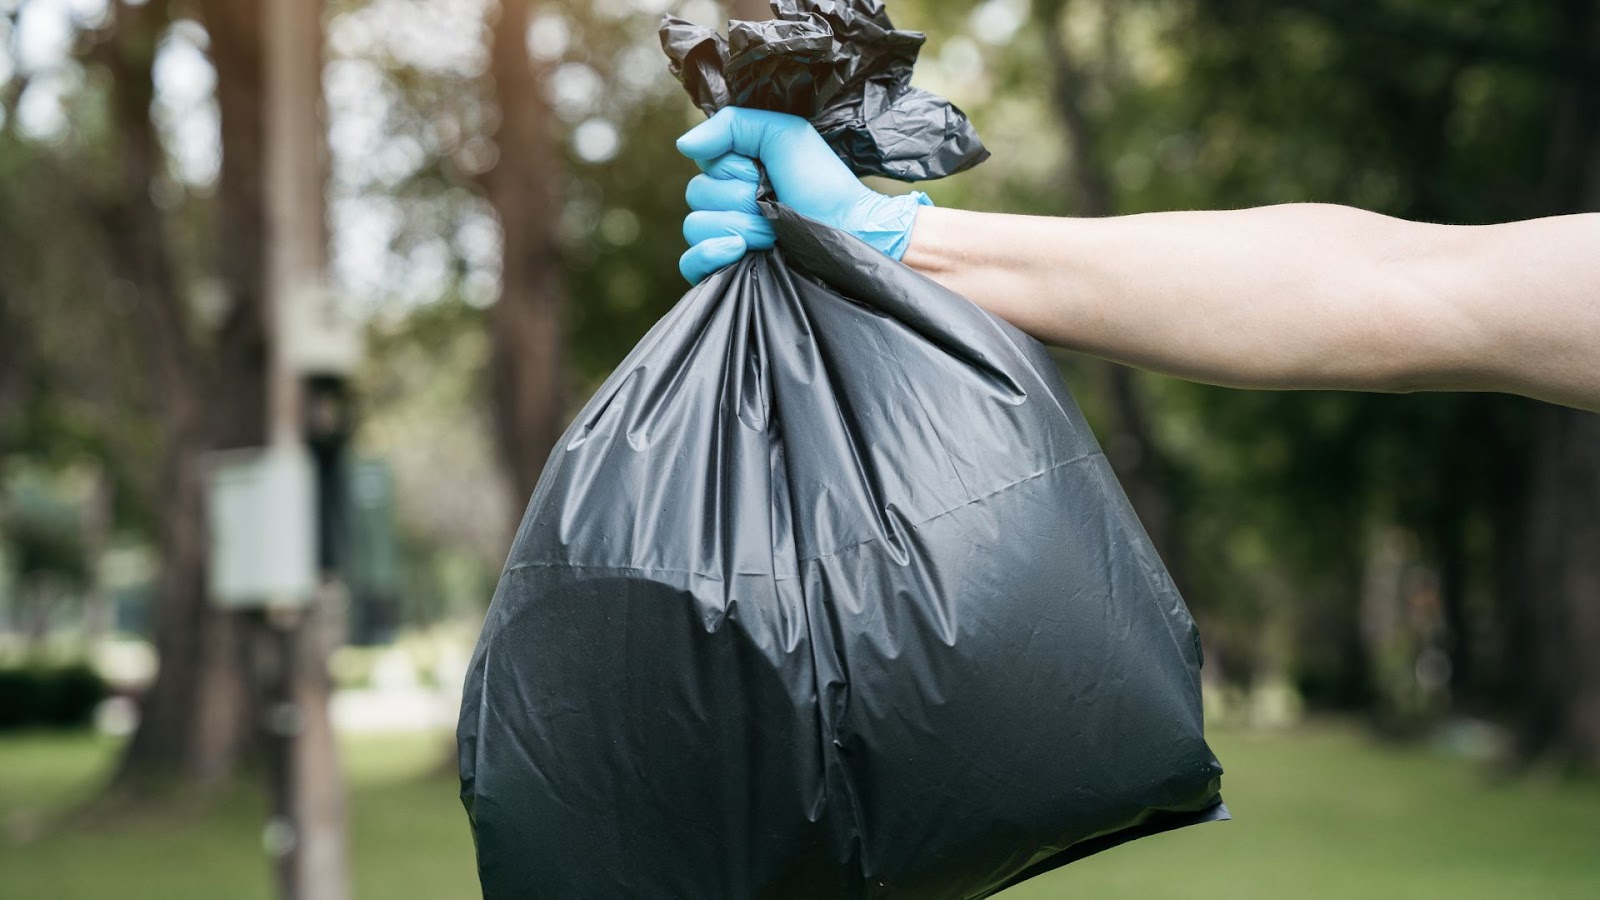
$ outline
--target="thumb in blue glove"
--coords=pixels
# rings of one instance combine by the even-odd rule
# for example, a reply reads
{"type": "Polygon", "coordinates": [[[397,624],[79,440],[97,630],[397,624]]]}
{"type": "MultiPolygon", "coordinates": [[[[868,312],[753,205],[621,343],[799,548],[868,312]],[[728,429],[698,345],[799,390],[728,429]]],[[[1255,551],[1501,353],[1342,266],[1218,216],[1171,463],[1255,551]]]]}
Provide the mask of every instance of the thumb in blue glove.
{"type": "Polygon", "coordinates": [[[905,254],[918,205],[932,205],[924,193],[884,196],[861,183],[805,118],[779,113],[730,107],[722,110],[678,139],[678,151],[697,162],[703,173],[691,180],[685,195],[691,210],[684,223],[684,236],[691,246],[680,260],[680,272],[692,283],[697,283],[714,271],[739,260],[747,250],[773,246],[773,231],[756,206],[761,162],[778,199],[800,214],[849,233],[897,260],[905,254]]]}

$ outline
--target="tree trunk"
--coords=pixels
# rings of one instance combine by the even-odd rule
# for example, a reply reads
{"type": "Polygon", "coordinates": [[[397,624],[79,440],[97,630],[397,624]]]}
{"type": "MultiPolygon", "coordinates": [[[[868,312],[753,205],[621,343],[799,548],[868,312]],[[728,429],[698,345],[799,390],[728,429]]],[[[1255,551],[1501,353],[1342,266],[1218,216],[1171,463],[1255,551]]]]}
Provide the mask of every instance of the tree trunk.
{"type": "MultiPolygon", "coordinates": [[[[14,437],[20,438],[28,364],[25,354],[28,347],[25,337],[23,318],[9,290],[10,282],[4,269],[0,269],[0,447],[14,447],[14,437]]],[[[4,476],[6,454],[0,452],[0,477],[4,476]]]]}
{"type": "Polygon", "coordinates": [[[1593,650],[1600,641],[1600,531],[1600,416],[1551,406],[1540,411],[1525,529],[1528,569],[1519,601],[1528,613],[1527,633],[1536,651],[1529,662],[1520,733],[1523,754],[1600,768],[1600,656],[1593,650]]]}
{"type": "Polygon", "coordinates": [[[125,749],[112,788],[140,792],[175,778],[209,784],[227,777],[249,731],[235,622],[208,605],[205,584],[206,546],[201,459],[211,444],[202,387],[207,381],[190,330],[161,211],[152,200],[151,186],[164,170],[164,158],[150,119],[155,51],[161,33],[170,20],[167,2],[153,0],[141,6],[117,5],[115,30],[99,51],[110,71],[112,123],[119,143],[120,174],[118,196],[101,210],[109,254],[120,275],[135,287],[137,317],[154,384],[163,400],[160,420],[163,456],[159,481],[164,505],[157,534],[162,567],[154,600],[154,641],[160,663],[157,676],[143,699],[139,726],[125,749]]]}
{"type": "MultiPolygon", "coordinates": [[[[1149,418],[1138,374],[1127,367],[1108,362],[1096,363],[1103,377],[1109,428],[1103,439],[1107,456],[1149,536],[1180,588],[1184,585],[1180,570],[1181,555],[1169,500],[1161,481],[1159,452],[1149,428],[1149,418]]],[[[1067,43],[1061,25],[1071,0],[1043,0],[1034,7],[1036,25],[1044,35],[1050,71],[1053,104],[1067,138],[1069,153],[1067,180],[1074,194],[1072,215],[1102,217],[1116,215],[1116,197],[1109,166],[1095,140],[1095,125],[1085,102],[1085,93],[1094,74],[1084,69],[1067,43]]],[[[1105,40],[1115,42],[1116,16],[1110,16],[1102,27],[1106,29],[1105,40]]]]}
{"type": "Polygon", "coordinates": [[[113,625],[114,609],[97,562],[103,558],[110,542],[112,525],[113,487],[110,477],[103,466],[97,466],[92,476],[91,487],[82,519],[85,555],[89,569],[82,601],[81,619],[84,645],[86,652],[92,653],[109,634],[113,625]]]}
{"type": "MultiPolygon", "coordinates": [[[[1109,166],[1098,149],[1095,139],[1095,128],[1084,99],[1092,74],[1083,67],[1069,46],[1063,30],[1063,19],[1070,5],[1070,0],[1041,0],[1034,8],[1036,25],[1044,37],[1055,109],[1065,133],[1069,152],[1068,182],[1074,193],[1072,215],[1101,218],[1115,214],[1116,204],[1109,166]]],[[[1109,22],[1101,27],[1112,27],[1109,22]]]]}
{"type": "Polygon", "coordinates": [[[222,155],[218,186],[217,266],[230,301],[218,335],[213,410],[218,448],[263,446],[266,442],[266,380],[268,349],[265,291],[265,255],[267,220],[265,200],[265,72],[261,30],[263,11],[261,0],[199,0],[198,9],[210,40],[209,55],[217,71],[216,96],[220,121],[222,155]]]}
{"type": "Polygon", "coordinates": [[[543,76],[528,55],[525,37],[531,13],[532,0],[501,0],[492,35],[490,72],[501,117],[495,135],[499,162],[484,178],[485,190],[501,224],[503,243],[502,293],[489,318],[491,345],[490,375],[498,449],[517,500],[514,508],[517,518],[536,484],[544,464],[564,425],[563,309],[566,290],[560,229],[562,160],[555,117],[546,97],[543,76]]]}
{"type": "MultiPolygon", "coordinates": [[[[1465,528],[1468,511],[1464,505],[1455,501],[1454,492],[1440,504],[1431,529],[1438,568],[1439,592],[1445,626],[1444,649],[1450,661],[1448,684],[1451,703],[1456,709],[1471,710],[1481,708],[1483,699],[1479,691],[1478,650],[1475,639],[1476,621],[1469,604],[1465,528]]],[[[1447,463],[1445,469],[1454,468],[1447,463]]]]}
{"type": "MultiPolygon", "coordinates": [[[[1525,614],[1522,630],[1532,649],[1524,679],[1520,742],[1524,755],[1600,768],[1600,657],[1593,649],[1600,644],[1600,462],[1600,415],[1551,406],[1540,409],[1534,430],[1534,447],[1526,502],[1524,572],[1520,595],[1512,599],[1525,614]]],[[[1600,210],[1600,88],[1592,80],[1573,78],[1563,84],[1558,95],[1546,196],[1550,214],[1600,210]]],[[[1600,0],[1564,0],[1559,6],[1558,52],[1579,53],[1600,43],[1600,0]]]]}
{"type": "Polygon", "coordinates": [[[771,19],[772,15],[767,0],[731,0],[727,3],[728,15],[729,20],[756,21],[771,19]]]}

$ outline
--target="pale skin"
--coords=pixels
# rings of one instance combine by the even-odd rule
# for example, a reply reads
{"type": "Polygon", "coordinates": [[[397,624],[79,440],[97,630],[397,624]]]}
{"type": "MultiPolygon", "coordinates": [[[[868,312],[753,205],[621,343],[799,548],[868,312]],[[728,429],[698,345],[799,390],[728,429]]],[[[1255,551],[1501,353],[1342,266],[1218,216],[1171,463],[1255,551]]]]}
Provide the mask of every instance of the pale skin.
{"type": "Polygon", "coordinates": [[[1425,225],[1334,205],[1293,204],[1231,211],[1166,212],[1101,219],[1047,218],[925,207],[917,212],[904,262],[1044,342],[1183,378],[1239,387],[1386,391],[1461,390],[1509,392],[1600,411],[1600,214],[1573,215],[1488,226],[1425,225]]]}
{"type": "Polygon", "coordinates": [[[725,108],[678,139],[678,148],[703,169],[688,185],[684,233],[691,246],[679,268],[692,283],[752,250],[772,246],[775,235],[757,207],[758,159],[779,199],[804,216],[844,229],[1046,342],[1184,378],[1240,387],[1385,391],[1466,390],[1511,392],[1588,409],[1600,409],[1600,214],[1569,215],[1500,225],[1458,226],[1415,223],[1335,205],[1296,204],[1230,211],[1167,212],[1108,218],[1044,218],[920,206],[913,197],[886,197],[861,184],[808,122],[779,112],[725,108]]]}

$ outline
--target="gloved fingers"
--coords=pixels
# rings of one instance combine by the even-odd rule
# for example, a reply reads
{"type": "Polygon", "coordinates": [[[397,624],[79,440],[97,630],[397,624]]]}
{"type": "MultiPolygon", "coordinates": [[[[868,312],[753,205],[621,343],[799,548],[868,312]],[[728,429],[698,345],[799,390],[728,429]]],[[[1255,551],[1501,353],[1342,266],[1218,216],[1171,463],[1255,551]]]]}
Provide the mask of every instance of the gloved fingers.
{"type": "Polygon", "coordinates": [[[697,284],[715,271],[738,261],[746,253],[747,246],[743,238],[735,235],[709,239],[695,244],[680,257],[679,268],[682,275],[691,284],[697,284]]]}
{"type": "Polygon", "coordinates": [[[721,237],[739,236],[750,249],[764,249],[772,246],[775,238],[771,224],[763,217],[744,212],[720,210],[693,211],[684,219],[683,234],[687,242],[692,245],[721,237]]]}
{"type": "Polygon", "coordinates": [[[736,211],[759,216],[759,209],[756,203],[759,185],[750,181],[722,179],[703,174],[695,177],[688,184],[685,195],[689,208],[699,211],[736,211]]]}
{"type": "Polygon", "coordinates": [[[767,164],[769,170],[776,166],[796,166],[803,170],[820,164],[848,173],[848,169],[805,118],[766,110],[725,107],[677,139],[677,149],[686,156],[697,161],[709,161],[730,154],[753,158],[767,164]]]}
{"type": "Polygon", "coordinates": [[[796,129],[806,122],[794,116],[763,110],[750,110],[727,106],[677,139],[676,146],[683,155],[696,160],[711,160],[729,153],[735,153],[748,157],[760,158],[770,130],[796,129]]]}
{"type": "Polygon", "coordinates": [[[759,183],[761,174],[758,164],[750,157],[730,152],[709,160],[696,160],[697,164],[707,176],[717,179],[735,179],[743,181],[759,183]]]}
{"type": "Polygon", "coordinates": [[[832,225],[845,226],[839,213],[869,192],[806,119],[771,111],[726,107],[678,139],[677,146],[681,153],[698,161],[712,162],[731,153],[756,158],[764,167],[778,199],[804,214],[832,225]]]}

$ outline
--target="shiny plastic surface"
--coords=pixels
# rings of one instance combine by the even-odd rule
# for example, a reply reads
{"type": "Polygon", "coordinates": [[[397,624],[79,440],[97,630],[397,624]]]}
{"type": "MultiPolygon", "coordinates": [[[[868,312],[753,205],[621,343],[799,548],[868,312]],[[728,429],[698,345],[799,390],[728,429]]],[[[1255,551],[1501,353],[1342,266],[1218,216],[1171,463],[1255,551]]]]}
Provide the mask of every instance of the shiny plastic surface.
{"type": "Polygon", "coordinates": [[[1028,337],[856,240],[778,209],[779,246],[710,276],[653,329],[584,410],[553,455],[519,531],[471,667],[460,729],[463,796],[472,817],[485,896],[587,898],[982,897],[1019,878],[1143,833],[1226,816],[1217,793],[1221,770],[1203,740],[1196,629],[1046,352],[1028,337]]]}
{"type": "Polygon", "coordinates": [[[908,182],[944,177],[974,166],[990,156],[964,113],[945,99],[910,85],[913,66],[926,36],[894,28],[881,4],[873,0],[774,0],[774,20],[730,22],[727,39],[714,30],[668,15],[661,28],[661,41],[674,73],[707,116],[728,105],[789,113],[807,118],[857,175],[877,174],[908,182]]]}
{"type": "Polygon", "coordinates": [[[1228,816],[1219,796],[1221,768],[1204,741],[1195,626],[1045,349],[1024,334],[849,235],[768,203],[778,243],[706,278],[649,332],[578,416],[551,456],[513,544],[470,667],[459,728],[462,797],[473,826],[483,893],[490,898],[952,898],[984,898],[1015,882],[1133,837],[1228,816]]]}

